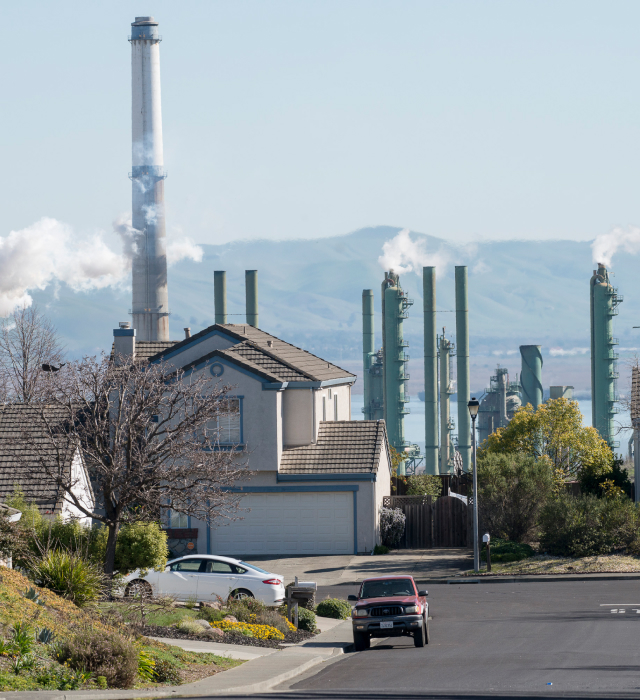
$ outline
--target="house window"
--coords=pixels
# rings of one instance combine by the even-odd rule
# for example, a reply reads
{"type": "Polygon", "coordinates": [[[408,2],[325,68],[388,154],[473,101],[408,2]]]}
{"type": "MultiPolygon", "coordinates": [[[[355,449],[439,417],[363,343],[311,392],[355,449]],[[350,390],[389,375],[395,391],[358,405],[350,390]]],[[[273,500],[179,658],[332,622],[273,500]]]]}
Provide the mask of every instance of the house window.
{"type": "Polygon", "coordinates": [[[225,401],[217,418],[209,424],[208,431],[208,436],[212,443],[218,443],[224,445],[234,445],[242,443],[243,438],[242,423],[242,407],[241,398],[230,398],[225,401]]]}
{"type": "Polygon", "coordinates": [[[337,421],[338,419],[338,395],[334,395],[334,420],[337,421]]]}
{"type": "Polygon", "coordinates": [[[327,400],[325,396],[323,396],[322,399],[322,420],[325,421],[327,420],[326,402],[327,400]]]}
{"type": "Polygon", "coordinates": [[[188,528],[188,516],[173,509],[169,507],[164,511],[164,517],[163,519],[166,524],[168,528],[188,528]]]}

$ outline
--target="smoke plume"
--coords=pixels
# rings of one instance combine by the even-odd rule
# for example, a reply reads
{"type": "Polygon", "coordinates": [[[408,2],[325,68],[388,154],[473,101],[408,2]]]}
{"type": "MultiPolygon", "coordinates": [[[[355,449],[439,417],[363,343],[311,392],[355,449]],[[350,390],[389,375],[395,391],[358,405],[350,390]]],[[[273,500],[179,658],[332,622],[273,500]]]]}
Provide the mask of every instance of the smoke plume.
{"type": "MultiPolygon", "coordinates": [[[[17,231],[12,231],[5,237],[0,236],[0,316],[6,316],[17,307],[31,305],[33,300],[29,292],[35,290],[45,290],[48,286],[64,283],[77,292],[101,289],[108,287],[123,287],[128,284],[132,258],[137,249],[137,238],[141,233],[132,228],[130,217],[122,216],[112,223],[114,230],[122,242],[122,253],[117,253],[106,244],[102,231],[80,236],[68,225],[46,216],[30,226],[17,231]]],[[[186,257],[200,263],[204,251],[190,239],[184,238],[167,243],[167,257],[169,266],[186,257]]]]}
{"type": "Polygon", "coordinates": [[[383,244],[383,254],[377,259],[384,270],[392,270],[398,274],[414,271],[418,274],[422,274],[422,266],[446,266],[449,261],[447,255],[441,252],[428,253],[426,249],[426,241],[422,239],[416,241],[412,240],[409,230],[404,228],[393,238],[383,244]]]}
{"type": "Polygon", "coordinates": [[[620,250],[632,254],[640,253],[640,228],[634,226],[630,226],[625,229],[621,227],[617,227],[607,233],[597,236],[592,245],[593,263],[602,263],[609,267],[615,254],[620,250]]]}
{"type": "Polygon", "coordinates": [[[551,356],[555,356],[560,357],[569,356],[584,355],[590,352],[590,348],[583,348],[575,347],[570,349],[556,348],[550,348],[549,352],[551,356]]]}

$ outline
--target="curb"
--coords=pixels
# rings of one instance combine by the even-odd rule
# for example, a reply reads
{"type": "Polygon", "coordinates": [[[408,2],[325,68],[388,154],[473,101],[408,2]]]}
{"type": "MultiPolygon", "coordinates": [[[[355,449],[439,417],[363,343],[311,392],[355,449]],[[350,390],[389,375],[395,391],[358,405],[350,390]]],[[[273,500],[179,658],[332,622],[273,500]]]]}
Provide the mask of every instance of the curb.
{"type": "Polygon", "coordinates": [[[492,583],[516,583],[520,582],[533,583],[572,582],[601,581],[624,580],[640,580],[640,573],[630,574],[605,574],[593,573],[591,574],[567,574],[561,575],[557,574],[511,575],[481,575],[474,577],[464,577],[444,579],[428,579],[416,580],[416,583],[425,584],[469,584],[492,583]]]}

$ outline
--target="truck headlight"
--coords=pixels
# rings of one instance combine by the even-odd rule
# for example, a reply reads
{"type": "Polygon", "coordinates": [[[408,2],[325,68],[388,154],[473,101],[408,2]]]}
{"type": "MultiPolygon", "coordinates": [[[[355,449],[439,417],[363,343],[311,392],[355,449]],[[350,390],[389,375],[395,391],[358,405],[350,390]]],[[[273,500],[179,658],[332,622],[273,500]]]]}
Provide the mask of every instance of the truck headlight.
{"type": "Polygon", "coordinates": [[[354,617],[363,617],[368,616],[368,610],[363,608],[359,608],[361,609],[354,609],[353,614],[354,617]]]}
{"type": "Polygon", "coordinates": [[[405,607],[405,613],[408,614],[412,614],[419,613],[421,612],[420,607],[421,606],[415,605],[410,605],[405,607]]]}

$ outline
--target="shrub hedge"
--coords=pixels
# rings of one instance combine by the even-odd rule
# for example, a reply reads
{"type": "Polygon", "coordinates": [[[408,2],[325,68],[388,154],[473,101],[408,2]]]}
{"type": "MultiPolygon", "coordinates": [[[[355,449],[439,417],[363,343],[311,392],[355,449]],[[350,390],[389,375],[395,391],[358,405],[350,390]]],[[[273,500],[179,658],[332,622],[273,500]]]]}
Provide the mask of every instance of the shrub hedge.
{"type": "Polygon", "coordinates": [[[351,606],[348,601],[342,599],[328,598],[318,603],[316,610],[316,614],[323,617],[338,619],[348,619],[351,615],[351,606]]]}

